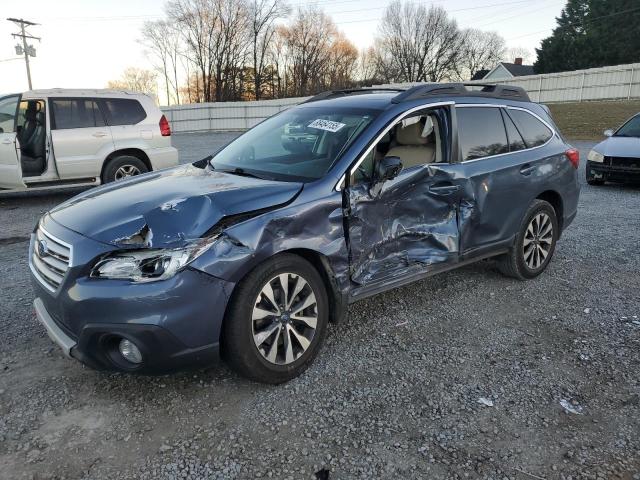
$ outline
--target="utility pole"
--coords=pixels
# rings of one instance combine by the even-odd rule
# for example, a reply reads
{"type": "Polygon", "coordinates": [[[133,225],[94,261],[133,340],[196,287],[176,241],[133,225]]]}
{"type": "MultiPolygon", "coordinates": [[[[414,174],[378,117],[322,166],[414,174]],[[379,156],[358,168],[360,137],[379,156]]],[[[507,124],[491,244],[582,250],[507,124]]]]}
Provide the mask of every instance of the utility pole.
{"type": "Polygon", "coordinates": [[[12,18],[7,18],[7,20],[12,22],[21,28],[21,33],[17,34],[12,34],[13,37],[20,38],[22,39],[22,46],[18,45],[16,47],[16,53],[19,55],[23,53],[25,61],[28,81],[29,90],[32,90],[32,84],[29,59],[29,56],[35,57],[36,53],[35,48],[31,45],[27,45],[27,38],[40,41],[41,38],[28,35],[25,29],[26,26],[34,26],[39,24],[20,19],[12,18]]]}

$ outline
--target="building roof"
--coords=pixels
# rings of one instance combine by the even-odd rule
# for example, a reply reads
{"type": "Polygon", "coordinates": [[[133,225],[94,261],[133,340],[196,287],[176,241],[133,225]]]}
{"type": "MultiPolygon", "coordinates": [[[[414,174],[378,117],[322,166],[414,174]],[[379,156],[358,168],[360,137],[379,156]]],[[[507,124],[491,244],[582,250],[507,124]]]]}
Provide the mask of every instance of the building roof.
{"type": "Polygon", "coordinates": [[[534,69],[532,65],[525,65],[512,63],[502,62],[501,63],[514,77],[530,75],[535,75],[534,69]]]}
{"type": "Polygon", "coordinates": [[[491,71],[487,69],[483,69],[478,71],[471,77],[470,81],[471,80],[480,80],[484,78],[484,77],[491,71]]]}

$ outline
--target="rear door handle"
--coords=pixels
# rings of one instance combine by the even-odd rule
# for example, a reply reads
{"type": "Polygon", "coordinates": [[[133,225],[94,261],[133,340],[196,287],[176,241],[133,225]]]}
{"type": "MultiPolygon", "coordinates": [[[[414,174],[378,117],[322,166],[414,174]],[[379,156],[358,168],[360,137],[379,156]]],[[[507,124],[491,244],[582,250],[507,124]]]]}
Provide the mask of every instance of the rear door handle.
{"type": "Polygon", "coordinates": [[[536,168],[535,166],[531,166],[530,164],[526,164],[521,167],[520,172],[522,175],[527,176],[531,175],[536,168]]]}
{"type": "Polygon", "coordinates": [[[2,144],[4,144],[8,145],[14,143],[14,141],[8,138],[7,138],[2,141],[2,144]]]}
{"type": "Polygon", "coordinates": [[[429,192],[433,194],[443,196],[450,195],[456,192],[460,189],[459,185],[445,184],[437,184],[429,187],[429,192]]]}
{"type": "Polygon", "coordinates": [[[107,136],[107,133],[103,132],[95,132],[92,136],[99,138],[107,136]]]}

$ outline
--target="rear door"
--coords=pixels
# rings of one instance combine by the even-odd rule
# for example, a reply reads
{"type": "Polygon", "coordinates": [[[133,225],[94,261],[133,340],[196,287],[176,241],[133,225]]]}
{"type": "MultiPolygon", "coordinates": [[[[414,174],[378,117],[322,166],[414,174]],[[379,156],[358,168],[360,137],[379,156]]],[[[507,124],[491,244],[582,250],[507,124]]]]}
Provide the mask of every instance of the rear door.
{"type": "Polygon", "coordinates": [[[510,244],[530,202],[535,195],[537,173],[542,163],[530,149],[543,144],[553,136],[550,130],[541,124],[545,131],[539,132],[540,138],[528,145],[508,113],[506,107],[473,104],[456,106],[457,127],[461,160],[465,176],[470,179],[474,193],[474,203],[468,213],[468,219],[461,229],[461,250],[464,255],[470,256],[510,244]]]}
{"type": "Polygon", "coordinates": [[[0,188],[10,189],[24,187],[25,185],[22,178],[22,170],[20,162],[20,151],[15,130],[17,111],[20,99],[20,95],[14,95],[0,98],[0,188]]]}
{"type": "Polygon", "coordinates": [[[113,142],[111,132],[100,109],[96,100],[89,98],[50,98],[51,134],[54,155],[60,179],[87,178],[100,176],[103,161],[113,150],[113,142]]]}

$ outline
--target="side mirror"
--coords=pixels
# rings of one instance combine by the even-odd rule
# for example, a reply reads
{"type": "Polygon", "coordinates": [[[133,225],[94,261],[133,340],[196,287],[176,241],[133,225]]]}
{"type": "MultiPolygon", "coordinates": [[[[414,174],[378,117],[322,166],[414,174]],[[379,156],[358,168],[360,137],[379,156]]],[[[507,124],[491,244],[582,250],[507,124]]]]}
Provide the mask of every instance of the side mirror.
{"type": "Polygon", "coordinates": [[[384,158],[377,164],[376,171],[376,176],[375,180],[381,183],[394,178],[397,177],[402,170],[403,166],[400,158],[396,156],[389,156],[384,158]]]}
{"type": "Polygon", "coordinates": [[[610,137],[613,136],[613,130],[609,129],[608,129],[603,132],[606,137],[610,137]]]}

